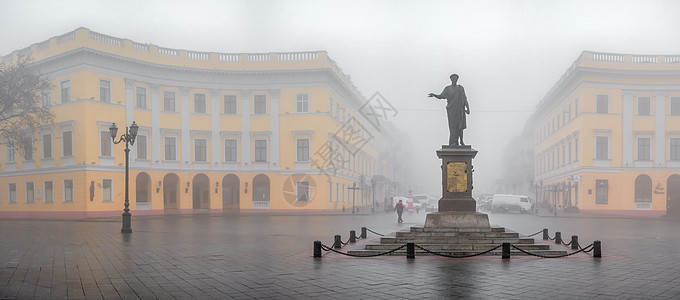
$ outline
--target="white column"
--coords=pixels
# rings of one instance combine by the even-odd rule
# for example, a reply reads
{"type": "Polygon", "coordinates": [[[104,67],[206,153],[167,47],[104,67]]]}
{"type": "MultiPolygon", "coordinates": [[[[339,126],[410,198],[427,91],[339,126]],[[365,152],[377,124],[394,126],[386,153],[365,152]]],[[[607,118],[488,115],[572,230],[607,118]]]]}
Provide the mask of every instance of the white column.
{"type": "Polygon", "coordinates": [[[250,91],[241,91],[241,133],[241,168],[252,168],[251,153],[250,128],[250,98],[251,94],[250,91]]]}
{"type": "MultiPolygon", "coordinates": [[[[130,126],[134,120],[135,95],[134,94],[134,79],[125,78],[125,102],[126,120],[124,126],[130,126]]],[[[131,154],[129,155],[131,164],[135,162],[136,156],[136,147],[132,144],[130,151],[131,154]]]]}
{"type": "Polygon", "coordinates": [[[184,87],[180,88],[181,100],[181,110],[180,114],[181,120],[181,148],[182,158],[180,164],[183,168],[190,168],[192,160],[191,157],[191,153],[190,116],[190,111],[189,88],[184,87]]]}
{"type": "Polygon", "coordinates": [[[623,97],[623,109],[622,140],[622,167],[633,167],[633,160],[634,156],[633,151],[634,147],[633,140],[633,101],[635,93],[634,91],[627,91],[622,91],[623,97]]]}
{"type": "Polygon", "coordinates": [[[211,146],[212,160],[211,164],[211,168],[217,168],[221,166],[221,157],[222,157],[220,149],[221,149],[220,134],[220,97],[219,90],[210,90],[211,102],[211,139],[212,137],[211,146]]]}
{"type": "Polygon", "coordinates": [[[151,143],[150,143],[152,152],[151,155],[152,162],[152,166],[156,167],[160,167],[161,163],[161,151],[162,143],[161,145],[160,126],[160,114],[159,91],[159,85],[155,84],[150,84],[151,95],[150,99],[151,115],[151,143]]]}
{"type": "Polygon", "coordinates": [[[280,155],[279,126],[279,100],[280,92],[279,88],[274,90],[269,90],[269,95],[271,107],[270,114],[270,124],[271,138],[270,142],[271,156],[271,161],[270,168],[276,169],[280,169],[280,155]]]}
{"type": "Polygon", "coordinates": [[[655,92],[654,95],[656,99],[655,122],[655,146],[654,157],[655,167],[665,167],[665,127],[666,105],[666,92],[655,92]]]}

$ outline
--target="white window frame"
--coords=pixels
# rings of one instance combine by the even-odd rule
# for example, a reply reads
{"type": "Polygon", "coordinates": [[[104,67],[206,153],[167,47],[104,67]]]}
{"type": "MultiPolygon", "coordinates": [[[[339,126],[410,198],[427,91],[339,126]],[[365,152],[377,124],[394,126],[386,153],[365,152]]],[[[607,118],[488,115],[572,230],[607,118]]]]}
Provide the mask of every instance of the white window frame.
{"type": "Polygon", "coordinates": [[[680,137],[670,137],[668,140],[668,157],[669,161],[675,162],[679,162],[680,160],[680,149],[677,150],[679,152],[678,157],[673,158],[672,153],[673,148],[672,147],[673,140],[676,140],[678,143],[678,147],[680,148],[680,137]]]}
{"type": "Polygon", "coordinates": [[[146,87],[140,86],[136,86],[135,89],[135,108],[143,109],[147,109],[148,107],[148,91],[146,87]],[[145,105],[141,106],[140,105],[140,95],[144,96],[143,104],[145,105]],[[143,90],[143,94],[140,94],[139,90],[143,90]]]}
{"type": "Polygon", "coordinates": [[[6,138],[6,145],[7,161],[8,163],[12,163],[16,162],[16,149],[14,146],[14,141],[8,138],[6,138]]]}
{"type": "Polygon", "coordinates": [[[638,96],[637,99],[637,108],[636,106],[638,116],[651,116],[652,114],[652,107],[651,109],[652,103],[652,98],[649,96],[638,96]],[[646,99],[648,101],[647,106],[647,114],[642,114],[640,113],[641,101],[642,99],[646,99]]]}
{"type": "Polygon", "coordinates": [[[41,134],[42,140],[43,149],[42,158],[45,159],[52,159],[53,155],[52,146],[52,133],[41,134]],[[46,147],[48,147],[49,144],[49,157],[48,155],[46,147]]]}
{"type": "Polygon", "coordinates": [[[268,110],[267,95],[261,94],[257,94],[253,96],[253,114],[256,115],[266,115],[268,110]],[[262,100],[263,99],[264,107],[264,112],[258,112],[258,105],[257,107],[258,100],[262,100]],[[264,98],[260,98],[261,97],[262,97],[264,98]]]}
{"type": "Polygon", "coordinates": [[[233,94],[227,94],[223,95],[223,114],[232,115],[237,115],[238,113],[238,96],[233,94]],[[227,109],[227,105],[229,101],[230,103],[232,99],[233,100],[234,106],[234,111],[232,112],[228,112],[227,109]]]}
{"type": "Polygon", "coordinates": [[[17,187],[16,183],[15,183],[12,182],[8,183],[8,203],[10,204],[14,204],[18,202],[16,202],[17,192],[17,187]],[[14,187],[14,195],[12,195],[12,187],[14,187]],[[15,197],[12,197],[13,196],[15,197]]]}
{"type": "Polygon", "coordinates": [[[22,156],[24,161],[31,161],[34,159],[33,154],[33,143],[34,145],[33,136],[31,135],[23,138],[22,141],[24,144],[24,152],[22,156]],[[26,142],[29,141],[31,142],[26,142]]]}
{"type": "Polygon", "coordinates": [[[194,141],[194,162],[207,162],[208,160],[208,139],[204,138],[195,138],[194,141]],[[197,143],[199,141],[203,141],[205,144],[203,151],[204,160],[199,160],[198,157],[199,151],[198,153],[198,147],[197,143]]]}
{"type": "Polygon", "coordinates": [[[61,80],[59,86],[59,92],[60,102],[61,104],[68,103],[72,102],[73,97],[72,92],[72,90],[73,92],[71,79],[64,79],[66,80],[61,80]],[[68,99],[64,99],[64,89],[68,89],[68,99]]]}
{"type": "Polygon", "coordinates": [[[100,130],[100,157],[106,157],[108,158],[113,157],[113,139],[112,139],[109,131],[100,130]],[[105,143],[107,143],[109,148],[110,153],[107,155],[105,155],[104,150],[105,143]]]}
{"type": "Polygon", "coordinates": [[[166,136],[164,137],[163,138],[163,149],[164,151],[163,155],[164,161],[177,161],[177,137],[173,136],[166,136]],[[173,139],[174,141],[174,148],[173,152],[174,156],[174,159],[167,159],[167,152],[168,154],[167,147],[168,142],[167,144],[168,139],[173,139]]]}
{"type": "Polygon", "coordinates": [[[172,90],[163,90],[161,94],[162,96],[162,111],[165,112],[177,112],[177,92],[172,90]],[[173,105],[172,110],[167,110],[166,107],[170,107],[166,105],[166,93],[174,95],[173,96],[173,105]]]}
{"type": "Polygon", "coordinates": [[[594,154],[593,159],[596,160],[610,160],[611,158],[611,137],[608,135],[595,135],[594,138],[594,154]],[[603,137],[607,138],[607,157],[605,158],[598,158],[597,154],[598,152],[598,145],[597,141],[598,137],[603,137]]]}
{"type": "Polygon", "coordinates": [[[649,161],[653,160],[652,145],[653,140],[652,137],[648,136],[640,136],[636,138],[635,157],[637,162],[638,161],[649,161]],[[641,139],[645,139],[649,140],[648,147],[647,152],[648,150],[649,157],[646,159],[640,159],[640,140],[643,140],[641,139]]]}
{"type": "Polygon", "coordinates": [[[295,104],[295,109],[296,113],[308,113],[310,110],[310,94],[308,93],[299,93],[295,94],[296,99],[295,104]]]}
{"type": "Polygon", "coordinates": [[[112,103],[112,83],[110,79],[100,78],[99,79],[99,96],[100,102],[107,103],[112,103]],[[102,83],[108,83],[108,88],[104,87],[102,83]],[[108,89],[107,91],[102,89],[108,89]],[[103,98],[107,96],[107,99],[103,98]]]}
{"type": "Polygon", "coordinates": [[[25,181],[25,203],[27,204],[34,203],[35,201],[35,183],[31,181],[27,181],[26,183],[25,181]],[[31,189],[30,198],[29,196],[29,184],[31,185],[31,189]]]}
{"type": "Polygon", "coordinates": [[[73,131],[71,130],[66,130],[61,132],[62,138],[62,157],[69,157],[73,156],[73,131]],[[70,133],[70,154],[66,155],[65,156],[66,145],[64,137],[64,133],[65,133],[68,132],[70,133]]]}
{"type": "Polygon", "coordinates": [[[138,160],[148,160],[148,149],[149,151],[148,142],[148,136],[146,135],[137,135],[135,142],[135,146],[136,158],[138,160]],[[144,141],[143,146],[144,144],[144,147],[140,147],[141,143],[139,142],[142,140],[144,141]],[[144,156],[145,157],[140,157],[141,152],[142,154],[143,152],[144,156]],[[144,148],[143,151],[140,151],[140,148],[144,148]]]}
{"type": "Polygon", "coordinates": [[[102,194],[102,202],[106,202],[109,203],[114,202],[113,196],[114,194],[114,186],[113,182],[114,182],[112,178],[102,178],[101,186],[102,194]],[[110,189],[109,194],[110,200],[105,200],[105,194],[106,196],[105,187],[105,181],[110,181],[110,189]]]}
{"type": "Polygon", "coordinates": [[[267,139],[256,139],[253,141],[254,157],[254,162],[262,163],[267,162],[268,162],[268,143],[267,139]],[[262,160],[258,159],[258,148],[257,143],[258,145],[257,141],[264,142],[264,160],[262,160]]]}
{"type": "Polygon", "coordinates": [[[194,93],[193,96],[193,103],[194,113],[202,114],[206,114],[208,112],[207,107],[207,95],[204,93],[194,93]],[[202,101],[203,109],[202,111],[198,111],[197,108],[197,100],[198,102],[197,96],[201,96],[203,97],[202,101]]]}
{"type": "Polygon", "coordinates": [[[74,201],[74,193],[75,187],[74,180],[72,179],[64,179],[63,182],[63,190],[62,194],[63,198],[62,198],[64,203],[73,203],[74,201]],[[66,194],[67,189],[66,188],[66,184],[69,180],[71,184],[71,198],[69,199],[67,199],[66,194]]]}
{"type": "Polygon", "coordinates": [[[43,189],[44,193],[43,202],[46,203],[53,203],[54,201],[54,185],[53,181],[43,181],[43,189]],[[48,182],[51,184],[50,191],[51,191],[50,196],[49,198],[47,193],[48,189],[47,188],[47,184],[48,182]]]}
{"type": "Polygon", "coordinates": [[[310,156],[311,140],[310,138],[298,138],[296,139],[295,140],[295,154],[296,152],[295,161],[298,162],[310,162],[311,154],[310,156]],[[299,143],[302,139],[307,141],[307,150],[306,148],[307,154],[306,152],[307,159],[305,160],[300,160],[300,148],[299,143]]]}
{"type": "Polygon", "coordinates": [[[233,163],[238,162],[238,147],[239,143],[238,139],[230,138],[225,138],[224,141],[224,162],[233,163]],[[234,141],[235,143],[234,159],[232,160],[228,160],[227,157],[228,150],[227,147],[227,141],[234,141]]]}
{"type": "Polygon", "coordinates": [[[668,114],[672,116],[680,116],[680,96],[671,96],[669,99],[669,112],[668,114]],[[673,108],[675,108],[675,114],[673,108]]]}

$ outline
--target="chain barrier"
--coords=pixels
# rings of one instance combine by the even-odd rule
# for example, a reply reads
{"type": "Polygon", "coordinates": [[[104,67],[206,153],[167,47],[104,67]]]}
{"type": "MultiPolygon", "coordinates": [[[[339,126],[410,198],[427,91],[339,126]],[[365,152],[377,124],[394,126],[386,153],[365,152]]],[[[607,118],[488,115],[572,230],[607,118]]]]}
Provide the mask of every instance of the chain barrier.
{"type": "Polygon", "coordinates": [[[342,242],[341,240],[341,244],[343,245],[346,245],[350,242],[351,238],[348,238],[347,242],[342,242]]]}
{"type": "Polygon", "coordinates": [[[585,248],[574,252],[565,254],[566,255],[549,256],[532,253],[519,248],[514,245],[510,244],[511,247],[525,254],[538,257],[545,258],[559,258],[566,257],[582,252],[588,252],[591,250],[586,251],[584,249],[593,248],[594,244],[592,244],[586,247],[585,248]]]}
{"type": "Polygon", "coordinates": [[[379,236],[384,236],[386,235],[382,234],[376,232],[372,230],[367,228],[366,230],[375,234],[379,236]]]}
{"type": "Polygon", "coordinates": [[[543,230],[540,231],[535,233],[527,236],[525,237],[531,237],[537,235],[538,235],[538,234],[543,232],[543,230]]]}
{"type": "Polygon", "coordinates": [[[493,248],[480,253],[465,255],[450,255],[437,252],[426,249],[418,245],[414,246],[426,252],[434,255],[452,258],[467,258],[486,254],[497,249],[501,247],[502,245],[497,246],[493,248]]]}
{"type": "Polygon", "coordinates": [[[327,246],[322,244],[321,246],[323,250],[328,251],[332,251],[336,253],[352,257],[374,257],[386,255],[390,254],[405,247],[406,247],[406,243],[396,248],[383,253],[367,255],[361,255],[351,254],[343,252],[338,251],[327,246]]]}
{"type": "Polygon", "coordinates": [[[571,241],[568,243],[564,243],[563,239],[561,242],[564,246],[569,246],[573,243],[571,241]]]}

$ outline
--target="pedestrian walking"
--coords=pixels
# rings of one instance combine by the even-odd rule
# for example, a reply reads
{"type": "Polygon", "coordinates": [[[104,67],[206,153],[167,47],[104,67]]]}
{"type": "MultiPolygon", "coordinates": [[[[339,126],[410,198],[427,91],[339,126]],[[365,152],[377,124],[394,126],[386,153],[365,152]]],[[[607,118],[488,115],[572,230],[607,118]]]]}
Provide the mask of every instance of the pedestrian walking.
{"type": "Polygon", "coordinates": [[[398,223],[403,223],[402,215],[404,210],[404,206],[402,202],[402,200],[399,200],[395,206],[394,211],[396,211],[398,216],[398,223]]]}

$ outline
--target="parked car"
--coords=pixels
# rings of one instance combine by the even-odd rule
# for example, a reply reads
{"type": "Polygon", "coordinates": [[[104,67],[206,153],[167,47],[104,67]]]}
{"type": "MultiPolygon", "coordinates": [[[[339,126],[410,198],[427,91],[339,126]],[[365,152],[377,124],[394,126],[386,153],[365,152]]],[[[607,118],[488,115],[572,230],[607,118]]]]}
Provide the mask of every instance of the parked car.
{"type": "Polygon", "coordinates": [[[487,198],[485,198],[477,201],[477,211],[489,212],[492,211],[492,206],[493,198],[491,197],[487,198]]]}
{"type": "Polygon", "coordinates": [[[514,211],[518,211],[521,213],[525,213],[533,211],[533,207],[534,205],[527,196],[504,194],[494,194],[492,200],[491,207],[492,211],[497,212],[514,211]]]}

